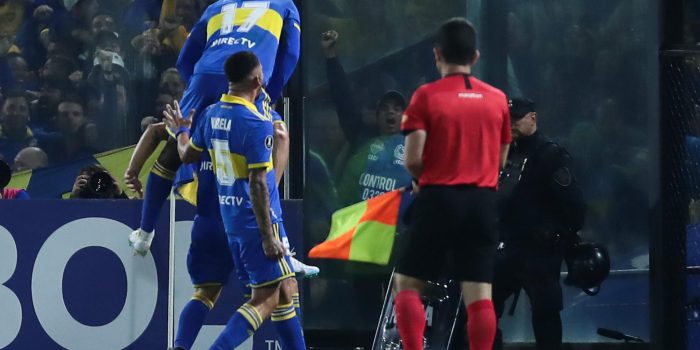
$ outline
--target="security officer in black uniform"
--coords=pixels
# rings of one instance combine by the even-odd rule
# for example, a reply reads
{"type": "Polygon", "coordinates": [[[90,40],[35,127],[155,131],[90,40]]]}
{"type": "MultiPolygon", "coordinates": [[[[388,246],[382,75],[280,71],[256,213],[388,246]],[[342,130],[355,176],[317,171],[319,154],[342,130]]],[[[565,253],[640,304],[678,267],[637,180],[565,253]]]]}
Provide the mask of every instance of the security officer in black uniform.
{"type": "MultiPolygon", "coordinates": [[[[560,270],[565,251],[578,241],[577,231],[582,227],[585,209],[582,192],[573,175],[570,155],[563,147],[550,140],[537,130],[537,118],[534,101],[524,98],[515,98],[509,102],[513,139],[506,166],[500,175],[499,192],[499,229],[502,243],[497,256],[496,271],[493,287],[493,299],[498,319],[504,314],[506,299],[513,294],[518,295],[521,289],[525,291],[531,303],[533,327],[538,350],[562,349],[562,329],[560,313],[563,307],[562,292],[560,282],[560,270]]],[[[502,350],[502,333],[499,328],[493,349],[502,350]]]]}

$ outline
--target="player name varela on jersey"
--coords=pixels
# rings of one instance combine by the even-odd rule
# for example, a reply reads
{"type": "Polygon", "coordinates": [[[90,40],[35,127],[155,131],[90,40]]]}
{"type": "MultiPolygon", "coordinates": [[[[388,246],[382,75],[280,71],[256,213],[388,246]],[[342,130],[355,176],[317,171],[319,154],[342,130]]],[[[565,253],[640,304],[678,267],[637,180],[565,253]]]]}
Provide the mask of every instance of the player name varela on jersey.
{"type": "Polygon", "coordinates": [[[231,120],[226,118],[213,117],[211,120],[212,129],[216,130],[220,130],[229,132],[231,128],[231,120]]]}

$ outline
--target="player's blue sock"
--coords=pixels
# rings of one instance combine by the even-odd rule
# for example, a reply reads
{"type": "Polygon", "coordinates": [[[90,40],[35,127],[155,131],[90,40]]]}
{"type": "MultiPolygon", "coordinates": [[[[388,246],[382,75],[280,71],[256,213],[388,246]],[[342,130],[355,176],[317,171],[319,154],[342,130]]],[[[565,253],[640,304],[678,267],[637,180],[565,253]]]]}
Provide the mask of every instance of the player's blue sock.
{"type": "Polygon", "coordinates": [[[303,332],[299,319],[292,303],[285,305],[280,305],[273,311],[271,319],[280,338],[284,349],[297,350],[305,350],[306,348],[303,332]]]}
{"type": "Polygon", "coordinates": [[[204,322],[206,316],[213,306],[213,302],[196,298],[192,298],[185,306],[180,315],[178,330],[175,341],[175,347],[179,347],[190,350],[204,322]]]}
{"type": "Polygon", "coordinates": [[[167,169],[156,162],[153,167],[152,171],[149,173],[146,188],[142,210],[140,228],[147,232],[152,232],[153,230],[163,203],[170,193],[173,183],[175,173],[167,169]]]}
{"type": "Polygon", "coordinates": [[[298,318],[299,318],[301,324],[302,316],[300,305],[300,298],[299,293],[293,293],[292,295],[293,305],[298,318]]]}
{"type": "Polygon", "coordinates": [[[234,349],[244,342],[248,338],[259,328],[263,321],[262,317],[254,307],[246,303],[241,306],[231,318],[223,331],[211,347],[210,350],[229,350],[234,349]]]}

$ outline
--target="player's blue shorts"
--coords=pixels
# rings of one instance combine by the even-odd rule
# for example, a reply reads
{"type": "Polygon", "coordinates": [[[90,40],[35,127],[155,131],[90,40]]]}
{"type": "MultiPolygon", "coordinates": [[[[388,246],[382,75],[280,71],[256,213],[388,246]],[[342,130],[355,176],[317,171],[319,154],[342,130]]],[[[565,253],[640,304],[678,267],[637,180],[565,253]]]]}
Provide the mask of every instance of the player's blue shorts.
{"type": "MultiPolygon", "coordinates": [[[[241,228],[236,230],[233,234],[229,234],[229,240],[232,254],[237,255],[240,260],[240,266],[244,266],[252,288],[264,287],[295,276],[292,267],[290,259],[287,255],[281,259],[270,259],[265,256],[262,245],[262,239],[258,228],[253,229],[241,228]]],[[[282,223],[273,224],[273,231],[276,237],[282,242],[285,247],[289,246],[288,240],[282,223]]]]}
{"type": "Polygon", "coordinates": [[[249,278],[247,273],[238,253],[239,249],[238,244],[235,240],[232,240],[229,234],[229,254],[232,256],[237,277],[241,283],[240,285],[243,295],[248,298],[252,297],[252,292],[249,278]]]}
{"type": "MultiPolygon", "coordinates": [[[[196,215],[194,221],[191,233],[191,242],[187,258],[187,266],[192,282],[195,286],[202,285],[216,284],[225,285],[229,278],[230,273],[234,270],[234,261],[228,243],[228,238],[224,230],[223,224],[220,218],[212,218],[196,215]]],[[[239,279],[243,279],[242,283],[245,285],[248,279],[243,269],[236,269],[239,279]]]]}

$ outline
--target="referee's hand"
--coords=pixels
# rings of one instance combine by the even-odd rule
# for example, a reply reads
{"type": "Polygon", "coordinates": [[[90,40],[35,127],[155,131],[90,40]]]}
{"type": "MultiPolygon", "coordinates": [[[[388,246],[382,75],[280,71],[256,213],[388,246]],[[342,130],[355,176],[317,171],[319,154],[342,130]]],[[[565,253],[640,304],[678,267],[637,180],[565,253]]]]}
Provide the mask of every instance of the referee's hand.
{"type": "Polygon", "coordinates": [[[417,181],[415,180],[416,179],[412,180],[412,192],[415,196],[416,195],[420,192],[420,187],[417,181]]]}

